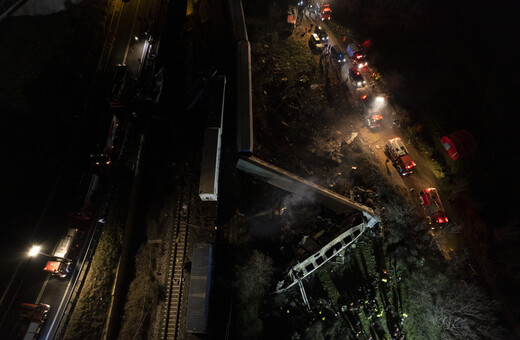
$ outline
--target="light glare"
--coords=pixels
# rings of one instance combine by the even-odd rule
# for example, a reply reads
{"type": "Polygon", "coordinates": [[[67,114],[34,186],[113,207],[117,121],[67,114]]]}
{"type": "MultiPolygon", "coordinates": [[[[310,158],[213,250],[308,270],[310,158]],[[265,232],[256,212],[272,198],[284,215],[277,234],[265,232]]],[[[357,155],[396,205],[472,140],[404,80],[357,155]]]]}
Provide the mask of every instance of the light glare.
{"type": "Polygon", "coordinates": [[[28,254],[30,257],[34,257],[34,256],[38,255],[38,254],[40,251],[41,247],[39,246],[31,246],[33,247],[29,250],[28,254]]]}

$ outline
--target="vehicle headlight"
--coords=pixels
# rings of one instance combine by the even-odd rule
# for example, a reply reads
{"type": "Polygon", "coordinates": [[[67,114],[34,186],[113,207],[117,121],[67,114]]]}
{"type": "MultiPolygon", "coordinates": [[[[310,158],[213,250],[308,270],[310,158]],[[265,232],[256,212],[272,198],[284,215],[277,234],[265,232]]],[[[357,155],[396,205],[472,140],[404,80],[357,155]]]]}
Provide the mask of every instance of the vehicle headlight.
{"type": "Polygon", "coordinates": [[[358,81],[357,86],[361,86],[361,82],[359,82],[358,81]]]}
{"type": "Polygon", "coordinates": [[[346,59],[344,57],[343,62],[346,62],[346,59]]]}
{"type": "Polygon", "coordinates": [[[358,64],[358,69],[362,69],[363,65],[362,64],[358,64]]]}

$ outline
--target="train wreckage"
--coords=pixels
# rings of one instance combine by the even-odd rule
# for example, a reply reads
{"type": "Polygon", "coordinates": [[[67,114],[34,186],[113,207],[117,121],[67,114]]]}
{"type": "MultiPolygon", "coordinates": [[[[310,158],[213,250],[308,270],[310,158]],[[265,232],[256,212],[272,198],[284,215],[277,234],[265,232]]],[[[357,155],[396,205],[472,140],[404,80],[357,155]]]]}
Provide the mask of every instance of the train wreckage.
{"type": "Polygon", "coordinates": [[[312,192],[317,200],[324,206],[338,213],[347,213],[353,210],[361,212],[362,216],[361,222],[347,230],[343,231],[333,239],[315,251],[311,255],[300,261],[289,269],[286,279],[279,282],[276,288],[276,293],[281,293],[289,289],[298,284],[305,302],[309,306],[302,283],[302,279],[306,277],[354,243],[366,230],[372,228],[380,221],[380,217],[370,208],[354,200],[354,197],[348,198],[321,186],[300,177],[253,156],[245,158],[238,159],[237,168],[254,176],[261,179],[274,186],[295,194],[303,192],[312,192]],[[303,186],[306,190],[302,191],[303,186]]]}

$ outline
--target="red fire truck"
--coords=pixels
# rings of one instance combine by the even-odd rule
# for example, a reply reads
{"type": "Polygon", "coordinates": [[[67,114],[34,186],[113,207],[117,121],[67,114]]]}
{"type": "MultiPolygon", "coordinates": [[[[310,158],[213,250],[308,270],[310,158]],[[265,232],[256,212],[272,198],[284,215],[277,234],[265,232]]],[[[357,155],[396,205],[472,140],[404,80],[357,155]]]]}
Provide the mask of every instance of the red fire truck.
{"type": "Polygon", "coordinates": [[[322,21],[326,20],[330,20],[330,18],[331,12],[332,12],[329,4],[325,4],[321,10],[320,12],[322,21]]]}
{"type": "Polygon", "coordinates": [[[67,233],[60,241],[56,247],[50,259],[44,268],[44,271],[48,272],[61,278],[65,277],[71,272],[72,266],[71,251],[78,246],[75,242],[76,235],[78,230],[73,228],[69,228],[67,233]]]}
{"type": "Polygon", "coordinates": [[[43,303],[37,304],[22,303],[20,309],[20,328],[19,335],[20,339],[27,340],[33,340],[37,338],[47,318],[50,309],[50,305],[44,304],[43,303]]]}
{"type": "Polygon", "coordinates": [[[416,166],[415,162],[412,159],[408,151],[400,138],[396,137],[387,141],[385,145],[385,153],[387,157],[391,160],[394,166],[401,175],[411,174],[416,166]]]}
{"type": "Polygon", "coordinates": [[[433,231],[437,227],[442,227],[443,224],[448,222],[448,219],[446,215],[440,198],[436,189],[437,188],[427,188],[419,192],[421,193],[419,198],[427,217],[427,219],[433,231]]]}

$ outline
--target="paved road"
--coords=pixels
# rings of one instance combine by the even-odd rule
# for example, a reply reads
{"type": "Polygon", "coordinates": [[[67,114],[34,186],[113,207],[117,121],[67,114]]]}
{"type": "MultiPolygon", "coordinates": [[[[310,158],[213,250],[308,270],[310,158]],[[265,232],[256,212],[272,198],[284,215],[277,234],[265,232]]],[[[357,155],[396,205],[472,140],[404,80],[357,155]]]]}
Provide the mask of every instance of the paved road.
{"type": "Polygon", "coordinates": [[[159,4],[159,0],[148,1],[140,0],[125,2],[116,2],[116,5],[112,8],[110,26],[98,67],[98,71],[106,75],[110,78],[116,65],[121,64],[127,64],[136,78],[139,74],[146,52],[147,47],[149,46],[147,33],[151,31],[154,15],[156,8],[159,4]]]}

